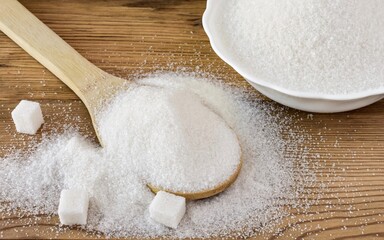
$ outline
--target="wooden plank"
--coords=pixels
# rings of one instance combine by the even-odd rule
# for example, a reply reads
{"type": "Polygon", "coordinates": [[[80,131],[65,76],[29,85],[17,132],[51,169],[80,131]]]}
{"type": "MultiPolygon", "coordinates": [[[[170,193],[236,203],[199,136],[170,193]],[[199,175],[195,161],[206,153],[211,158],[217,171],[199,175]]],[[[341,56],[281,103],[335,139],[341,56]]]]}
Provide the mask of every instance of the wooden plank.
{"type": "MultiPolygon", "coordinates": [[[[19,1],[89,60],[104,70],[115,75],[129,78],[136,73],[181,67],[193,69],[198,65],[202,71],[211,72],[228,83],[246,89],[253,98],[268,101],[255,91],[233,70],[218,58],[210,47],[208,40],[201,25],[201,17],[205,7],[205,0],[114,0],[108,1],[96,0],[92,1],[72,0],[61,1],[47,0],[19,1]]],[[[314,154],[311,160],[319,182],[314,186],[307,186],[313,192],[303,198],[314,197],[320,192],[321,198],[305,212],[290,208],[291,216],[276,224],[273,230],[280,234],[265,233],[255,236],[256,239],[384,239],[384,100],[354,112],[335,114],[313,114],[313,119],[306,113],[293,110],[289,110],[287,114],[296,118],[299,128],[306,130],[313,140],[306,143],[314,154]],[[325,183],[329,185],[326,189],[320,187],[325,183]],[[322,156],[315,158],[317,152],[322,156]]],[[[42,132],[48,133],[56,129],[63,131],[67,123],[79,127],[81,133],[95,138],[90,119],[84,106],[68,88],[3,34],[0,34],[0,154],[4,154],[8,148],[23,148],[30,142],[41,138],[42,132]],[[21,99],[31,99],[40,101],[47,120],[43,129],[34,137],[16,134],[10,115],[11,111],[21,99]]],[[[96,238],[95,233],[87,233],[75,228],[68,231],[59,231],[57,227],[58,221],[57,217],[40,216],[36,218],[27,215],[20,219],[0,213],[0,238],[96,238]]]]}

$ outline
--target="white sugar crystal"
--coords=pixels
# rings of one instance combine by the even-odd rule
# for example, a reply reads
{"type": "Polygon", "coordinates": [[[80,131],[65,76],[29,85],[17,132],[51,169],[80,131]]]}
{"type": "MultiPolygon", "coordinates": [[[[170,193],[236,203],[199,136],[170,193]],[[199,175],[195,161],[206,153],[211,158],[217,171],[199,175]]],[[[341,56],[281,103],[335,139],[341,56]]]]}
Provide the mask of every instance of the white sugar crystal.
{"type": "Polygon", "coordinates": [[[184,197],[177,196],[173,194],[162,191],[159,191],[151,203],[149,209],[150,217],[157,222],[169,227],[176,229],[184,215],[186,210],[186,201],[184,197]]]}
{"type": "Polygon", "coordinates": [[[370,90],[384,89],[384,15],[384,0],[378,0],[247,0],[228,0],[223,2],[226,7],[221,10],[222,14],[218,23],[222,29],[222,38],[228,44],[227,48],[234,53],[237,62],[244,70],[265,81],[277,86],[296,91],[320,94],[347,94],[370,90]]]}
{"type": "MultiPolygon", "coordinates": [[[[306,162],[306,150],[301,148],[300,143],[306,139],[299,128],[282,109],[271,103],[262,101],[247,101],[249,95],[243,91],[191,75],[163,73],[136,80],[140,85],[156,87],[160,93],[131,88],[132,99],[126,97],[124,101],[114,101],[117,105],[110,122],[100,127],[105,146],[100,149],[78,133],[69,131],[49,137],[44,137],[38,145],[32,144],[28,152],[9,151],[9,155],[0,158],[0,201],[10,203],[10,209],[19,208],[35,214],[46,213],[53,214],[57,212],[61,189],[85,189],[92,198],[85,229],[96,230],[110,237],[159,238],[166,236],[170,238],[202,238],[226,236],[236,238],[253,236],[285,215],[281,206],[290,206],[299,207],[308,203],[298,198],[306,186],[311,186],[311,173],[306,162]],[[172,95],[183,104],[195,98],[184,101],[181,97],[190,98],[192,93],[200,97],[202,103],[224,119],[237,136],[241,145],[243,165],[238,179],[224,192],[215,197],[204,200],[188,202],[188,211],[176,230],[161,225],[151,220],[148,209],[153,199],[153,195],[146,185],[148,181],[154,179],[153,172],[156,159],[146,157],[154,154],[145,150],[140,144],[146,144],[154,150],[156,145],[171,154],[181,146],[188,146],[184,140],[176,146],[169,146],[163,139],[162,133],[170,132],[169,128],[161,133],[150,124],[164,123],[166,118],[150,105],[155,97],[162,96],[157,101],[165,103],[165,99],[161,92],[165,93],[185,91],[189,94],[172,95]],[[154,143],[146,142],[140,133],[150,137],[154,143]],[[147,132],[137,126],[147,123],[147,132]],[[129,117],[129,113],[134,113],[128,125],[125,117],[129,117]],[[145,92],[149,98],[142,97],[145,92]],[[152,117],[158,121],[149,121],[152,117]],[[128,131],[135,133],[129,136],[128,131]]],[[[156,172],[164,174],[172,174],[172,165],[164,166],[159,164],[156,172]]],[[[186,129],[196,129],[196,125],[183,118],[173,123],[185,123],[186,129]]],[[[215,180],[223,173],[212,171],[207,181],[215,180]]],[[[174,97],[170,104],[174,106],[173,110],[183,110],[183,105],[177,105],[174,97]]],[[[193,149],[207,141],[192,135],[189,139],[200,140],[193,149]]],[[[0,211],[7,212],[9,209],[6,204],[0,204],[0,211]]],[[[206,162],[217,165],[212,159],[219,159],[213,155],[214,158],[205,158],[206,162]]],[[[214,145],[213,137],[207,136],[207,140],[214,145]]],[[[167,124],[170,129],[175,128],[174,124],[167,124]]],[[[161,181],[165,176],[157,176],[161,181]]],[[[197,110],[189,108],[193,113],[197,110]]],[[[227,163],[228,159],[220,159],[227,163]]],[[[190,104],[196,107],[200,105],[190,104]]],[[[185,153],[191,153],[190,149],[185,153]]]]}
{"type": "Polygon", "coordinates": [[[22,100],[16,107],[12,112],[12,118],[15,124],[17,132],[28,134],[32,134],[30,135],[36,134],[37,131],[44,122],[44,121],[41,109],[39,103],[25,100],[22,100]]]}
{"type": "Polygon", "coordinates": [[[204,104],[201,97],[187,90],[163,88],[152,86],[145,86],[134,88],[117,96],[105,113],[101,114],[99,124],[100,128],[99,133],[106,147],[114,151],[135,159],[131,166],[139,168],[145,163],[148,181],[153,185],[179,192],[197,192],[212,188],[227,180],[236,170],[240,160],[241,151],[236,134],[220,116],[204,104]]]}
{"type": "Polygon", "coordinates": [[[89,202],[89,198],[87,192],[83,190],[73,189],[65,189],[61,191],[59,207],[58,212],[61,223],[67,225],[72,225],[79,224],[83,225],[87,223],[88,208],[89,202]]]}

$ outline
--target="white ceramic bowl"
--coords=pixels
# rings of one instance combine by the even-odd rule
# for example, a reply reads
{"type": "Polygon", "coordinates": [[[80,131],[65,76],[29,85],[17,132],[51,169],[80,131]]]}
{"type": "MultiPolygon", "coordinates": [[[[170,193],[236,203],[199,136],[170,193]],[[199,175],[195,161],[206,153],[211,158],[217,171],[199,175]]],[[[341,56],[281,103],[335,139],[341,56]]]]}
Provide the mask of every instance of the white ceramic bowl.
{"type": "Polygon", "coordinates": [[[310,112],[328,113],[335,112],[342,112],[357,109],[371,104],[384,98],[384,88],[374,90],[364,91],[346,95],[330,95],[292,91],[262,80],[247,70],[244,62],[241,62],[236,59],[234,49],[229,48],[226,44],[225,39],[222,32],[220,32],[219,21],[223,16],[223,4],[225,4],[226,0],[208,0],[206,10],[203,16],[203,26],[209,38],[212,47],[219,57],[231,66],[249,82],[253,87],[266,96],[273,100],[282,104],[293,108],[310,112]]]}

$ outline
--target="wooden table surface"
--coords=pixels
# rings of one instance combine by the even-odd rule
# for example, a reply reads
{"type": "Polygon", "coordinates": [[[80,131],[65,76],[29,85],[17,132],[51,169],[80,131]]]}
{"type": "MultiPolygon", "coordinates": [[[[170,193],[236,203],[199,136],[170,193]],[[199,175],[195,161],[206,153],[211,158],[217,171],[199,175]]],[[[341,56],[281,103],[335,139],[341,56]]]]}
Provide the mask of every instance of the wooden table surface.
{"type": "MultiPolygon", "coordinates": [[[[181,67],[195,68],[212,73],[229,83],[243,88],[255,97],[268,101],[249,86],[239,75],[216,56],[210,46],[201,24],[201,17],[205,8],[204,0],[50,0],[21,0],[20,2],[90,61],[110,73],[128,78],[134,73],[181,67]]],[[[313,114],[313,118],[307,113],[289,109],[288,114],[297,119],[300,128],[306,130],[313,138],[306,143],[314,151],[321,155],[310,159],[318,177],[317,186],[312,187],[312,194],[320,194],[321,198],[305,213],[293,209],[289,210],[292,214],[273,228],[280,234],[266,233],[257,235],[255,239],[384,239],[384,100],[367,107],[353,112],[334,114],[313,114]],[[327,184],[326,188],[319,187],[327,184]]],[[[10,148],[23,148],[28,142],[41,139],[42,132],[48,133],[56,129],[62,132],[66,123],[78,126],[81,132],[95,138],[91,123],[84,106],[73,92],[2,33],[0,35],[0,157],[10,148]],[[46,122],[42,130],[35,136],[17,135],[11,119],[11,111],[22,98],[41,102],[46,122]]],[[[25,216],[21,219],[0,212],[0,238],[75,238],[94,238],[93,233],[85,233],[78,229],[67,231],[58,230],[58,218],[25,216]]]]}

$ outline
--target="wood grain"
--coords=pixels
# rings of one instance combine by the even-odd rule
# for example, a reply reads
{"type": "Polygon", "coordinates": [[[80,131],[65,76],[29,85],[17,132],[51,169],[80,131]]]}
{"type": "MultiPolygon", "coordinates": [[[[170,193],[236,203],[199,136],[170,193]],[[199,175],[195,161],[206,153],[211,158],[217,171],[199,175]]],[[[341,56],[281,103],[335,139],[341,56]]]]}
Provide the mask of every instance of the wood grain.
{"type": "MultiPolygon", "coordinates": [[[[228,83],[244,88],[253,98],[268,101],[255,91],[234,71],[217,57],[211,48],[201,25],[201,17],[205,7],[205,0],[113,0],[109,1],[97,0],[92,1],[76,0],[57,1],[53,0],[22,0],[21,3],[78,51],[98,67],[112,74],[130,79],[133,74],[163,69],[173,69],[180,67],[195,69],[198,65],[201,71],[211,72],[228,83]]],[[[291,215],[275,224],[272,232],[260,233],[254,239],[384,239],[384,100],[367,107],[353,112],[334,114],[312,114],[291,110],[287,114],[295,118],[299,127],[306,130],[312,139],[304,144],[311,148],[313,156],[310,160],[318,179],[316,186],[307,186],[309,193],[302,198],[319,198],[305,213],[299,209],[287,209],[291,215]]],[[[83,104],[66,86],[3,34],[0,34],[0,154],[4,154],[10,148],[24,148],[27,142],[40,140],[42,133],[48,133],[54,130],[63,131],[65,124],[77,125],[82,133],[95,138],[90,119],[83,104]],[[10,115],[11,111],[21,99],[31,99],[41,102],[46,121],[43,128],[33,137],[16,134],[10,115]]],[[[95,238],[97,233],[85,233],[81,229],[59,230],[57,217],[40,216],[36,217],[26,215],[20,219],[0,212],[0,238],[95,238]]]]}
{"type": "Polygon", "coordinates": [[[96,123],[96,112],[99,111],[103,103],[109,100],[112,96],[116,94],[117,89],[121,88],[126,81],[125,79],[114,76],[102,70],[90,62],[75,50],[59,36],[37,18],[16,0],[3,0],[0,6],[0,30],[16,43],[58,78],[66,84],[82,101],[87,108],[93,123],[95,131],[100,143],[103,143],[99,135],[96,123]]]}

